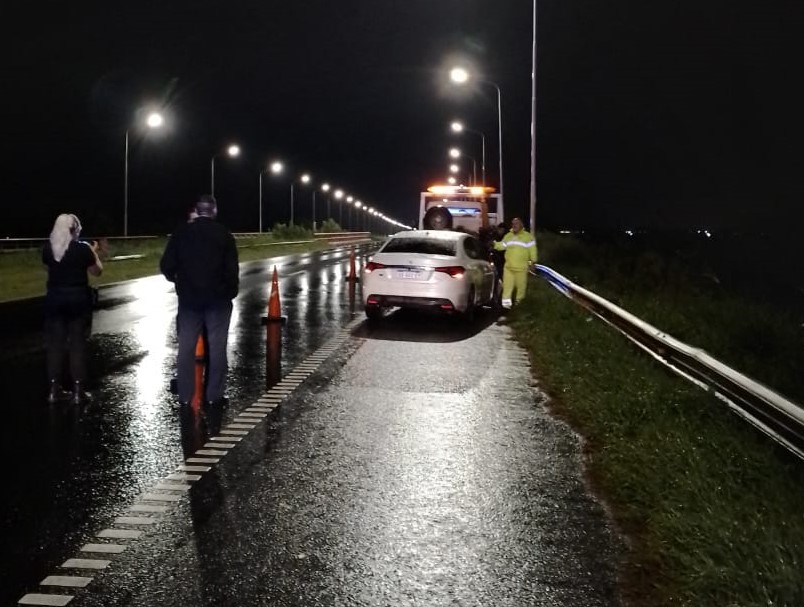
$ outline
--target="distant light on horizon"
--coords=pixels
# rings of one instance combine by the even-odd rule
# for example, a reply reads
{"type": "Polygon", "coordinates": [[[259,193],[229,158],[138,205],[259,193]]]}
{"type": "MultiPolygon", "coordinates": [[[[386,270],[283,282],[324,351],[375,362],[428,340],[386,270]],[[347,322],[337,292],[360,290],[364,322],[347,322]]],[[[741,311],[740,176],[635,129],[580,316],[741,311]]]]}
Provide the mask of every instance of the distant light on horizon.
{"type": "Polygon", "coordinates": [[[327,192],[329,191],[331,187],[328,183],[324,183],[321,187],[322,191],[327,192]]]}
{"type": "Polygon", "coordinates": [[[310,182],[311,181],[311,177],[310,175],[305,173],[305,174],[302,175],[300,179],[302,183],[306,184],[310,182]]]}
{"type": "Polygon", "coordinates": [[[229,156],[234,158],[239,156],[241,151],[239,146],[235,144],[228,146],[227,152],[229,156]]]}

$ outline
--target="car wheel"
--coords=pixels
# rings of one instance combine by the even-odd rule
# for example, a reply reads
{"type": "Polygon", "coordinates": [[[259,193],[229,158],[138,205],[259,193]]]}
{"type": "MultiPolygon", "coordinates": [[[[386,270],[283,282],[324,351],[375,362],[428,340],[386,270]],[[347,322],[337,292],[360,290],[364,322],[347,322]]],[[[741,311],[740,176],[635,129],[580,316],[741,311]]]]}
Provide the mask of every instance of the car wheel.
{"type": "Polygon", "coordinates": [[[368,305],[365,307],[365,311],[366,317],[370,320],[377,320],[381,319],[383,315],[382,308],[376,305],[368,305]]]}

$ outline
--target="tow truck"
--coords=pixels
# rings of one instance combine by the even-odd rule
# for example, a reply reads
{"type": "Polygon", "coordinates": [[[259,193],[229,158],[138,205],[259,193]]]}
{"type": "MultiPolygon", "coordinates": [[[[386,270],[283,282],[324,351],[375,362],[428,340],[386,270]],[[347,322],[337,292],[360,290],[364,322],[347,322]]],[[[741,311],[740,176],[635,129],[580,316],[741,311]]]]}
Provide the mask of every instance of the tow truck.
{"type": "Polygon", "coordinates": [[[480,235],[490,227],[494,227],[504,221],[503,201],[493,188],[484,186],[442,185],[435,185],[420,193],[419,229],[438,230],[458,230],[480,235]]]}

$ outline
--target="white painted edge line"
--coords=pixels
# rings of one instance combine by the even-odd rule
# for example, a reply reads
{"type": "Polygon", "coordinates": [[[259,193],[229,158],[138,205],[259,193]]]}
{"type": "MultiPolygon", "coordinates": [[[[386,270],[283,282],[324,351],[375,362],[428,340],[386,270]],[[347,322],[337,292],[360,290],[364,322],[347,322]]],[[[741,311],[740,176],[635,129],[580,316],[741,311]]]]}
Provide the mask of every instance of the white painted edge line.
{"type": "Polygon", "coordinates": [[[150,513],[167,513],[170,509],[166,506],[147,504],[134,504],[129,508],[129,512],[137,512],[141,513],[145,512],[150,513]]]}
{"type": "Polygon", "coordinates": [[[234,443],[214,442],[205,443],[204,448],[210,448],[231,449],[237,445],[234,443]]]}
{"type": "Polygon", "coordinates": [[[256,411],[248,411],[241,413],[239,417],[246,419],[262,419],[268,416],[268,412],[256,411]]]}
{"type": "Polygon", "coordinates": [[[195,455],[208,456],[220,457],[226,455],[227,451],[211,449],[200,449],[195,452],[195,455]]]}
{"type": "Polygon", "coordinates": [[[220,458],[198,457],[191,457],[184,460],[190,464],[214,464],[220,462],[220,458]]]}
{"type": "Polygon", "coordinates": [[[178,470],[190,472],[208,472],[213,469],[209,466],[201,466],[185,465],[183,464],[178,466],[178,470]]]}
{"type": "Polygon", "coordinates": [[[92,569],[95,570],[104,569],[111,564],[111,560],[93,559],[88,559],[72,558],[67,560],[59,566],[63,568],[92,569]]]}
{"type": "Polygon", "coordinates": [[[159,521],[159,519],[155,517],[131,516],[119,516],[114,519],[115,524],[132,525],[153,525],[159,521]]]}
{"type": "Polygon", "coordinates": [[[110,529],[105,529],[96,534],[97,537],[103,538],[126,539],[136,539],[140,537],[143,532],[138,530],[118,529],[108,528],[110,529]]]}
{"type": "Polygon", "coordinates": [[[249,407],[244,410],[246,412],[263,412],[268,413],[272,411],[276,408],[276,405],[270,404],[272,405],[266,405],[256,404],[249,407]]]}
{"type": "Polygon", "coordinates": [[[257,424],[233,423],[229,424],[225,430],[229,429],[244,430],[250,430],[256,428],[257,424]]]}
{"type": "Polygon", "coordinates": [[[242,437],[234,436],[216,436],[210,438],[210,441],[231,442],[237,442],[242,441],[242,437]]]}
{"type": "Polygon", "coordinates": [[[114,554],[120,554],[126,550],[128,546],[120,544],[97,544],[91,543],[83,546],[79,549],[80,552],[114,554]]]}
{"type": "Polygon", "coordinates": [[[248,432],[246,431],[234,429],[233,430],[224,428],[225,429],[220,430],[220,434],[231,435],[239,437],[247,436],[248,432]]]}
{"type": "Polygon", "coordinates": [[[157,493],[145,493],[140,499],[148,501],[177,502],[181,500],[182,496],[177,494],[157,493]]]}
{"type": "Polygon", "coordinates": [[[173,483],[159,482],[152,486],[150,490],[158,490],[181,491],[189,491],[192,485],[181,483],[173,483]]]}
{"type": "Polygon", "coordinates": [[[196,474],[176,473],[172,473],[165,477],[168,480],[182,481],[193,482],[200,480],[203,476],[196,474]]]}
{"type": "Polygon", "coordinates": [[[17,603],[21,605],[32,605],[58,607],[63,607],[69,604],[74,597],[73,595],[66,595],[44,594],[30,593],[23,596],[17,603]]]}
{"type": "Polygon", "coordinates": [[[48,576],[40,582],[40,586],[57,586],[81,588],[85,587],[94,579],[90,577],[72,576],[48,576]]]}

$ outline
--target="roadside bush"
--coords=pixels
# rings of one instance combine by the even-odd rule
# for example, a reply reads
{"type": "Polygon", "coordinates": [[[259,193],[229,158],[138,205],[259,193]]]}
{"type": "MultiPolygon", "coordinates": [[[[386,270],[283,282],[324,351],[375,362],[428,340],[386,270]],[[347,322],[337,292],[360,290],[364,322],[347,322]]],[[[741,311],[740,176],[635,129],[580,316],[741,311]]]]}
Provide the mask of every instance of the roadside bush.
{"type": "Polygon", "coordinates": [[[334,220],[329,218],[322,222],[318,231],[322,233],[328,233],[339,232],[343,231],[342,227],[334,220]]]}
{"type": "Polygon", "coordinates": [[[290,241],[299,240],[311,240],[313,235],[311,230],[301,225],[287,225],[283,223],[278,223],[273,226],[271,233],[274,239],[277,240],[286,240],[290,241]]]}

